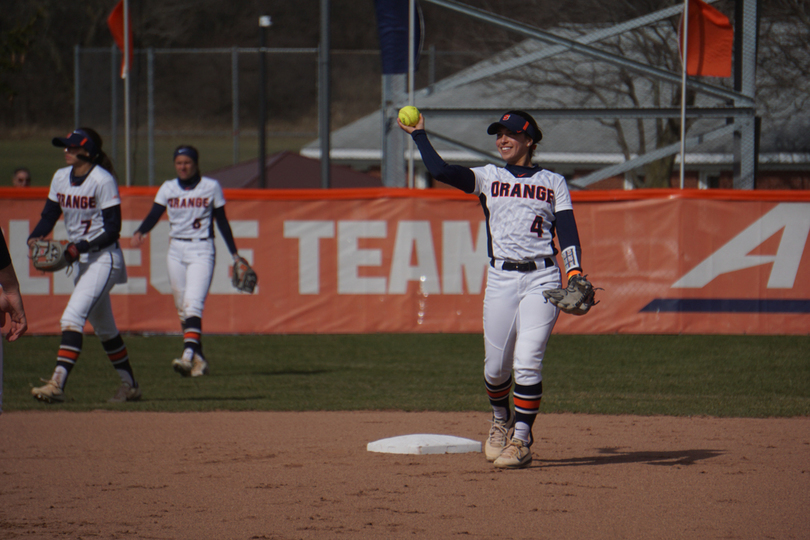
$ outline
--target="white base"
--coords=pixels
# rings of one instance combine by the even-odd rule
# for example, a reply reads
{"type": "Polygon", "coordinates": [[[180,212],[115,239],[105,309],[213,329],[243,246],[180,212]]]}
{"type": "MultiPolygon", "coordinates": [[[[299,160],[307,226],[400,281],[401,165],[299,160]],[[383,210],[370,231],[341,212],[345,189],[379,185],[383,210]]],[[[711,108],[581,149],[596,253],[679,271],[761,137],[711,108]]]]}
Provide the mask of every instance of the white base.
{"type": "Polygon", "coordinates": [[[481,442],[469,439],[447,435],[429,434],[412,434],[378,440],[367,444],[367,450],[371,452],[402,454],[435,454],[481,452],[482,446],[481,442]]]}

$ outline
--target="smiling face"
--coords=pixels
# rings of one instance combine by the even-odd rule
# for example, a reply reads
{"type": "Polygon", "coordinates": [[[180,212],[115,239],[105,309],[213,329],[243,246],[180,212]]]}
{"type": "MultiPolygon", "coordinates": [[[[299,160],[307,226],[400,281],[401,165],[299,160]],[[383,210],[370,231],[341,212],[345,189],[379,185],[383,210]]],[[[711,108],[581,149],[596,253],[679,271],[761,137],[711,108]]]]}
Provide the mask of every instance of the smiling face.
{"type": "Polygon", "coordinates": [[[503,160],[512,165],[531,166],[531,160],[530,151],[533,145],[533,140],[524,133],[517,134],[509,130],[505,127],[501,126],[496,133],[496,146],[503,160]]]}
{"type": "Polygon", "coordinates": [[[186,155],[181,154],[175,158],[174,163],[179,180],[187,180],[197,173],[197,166],[193,159],[186,155]]]}

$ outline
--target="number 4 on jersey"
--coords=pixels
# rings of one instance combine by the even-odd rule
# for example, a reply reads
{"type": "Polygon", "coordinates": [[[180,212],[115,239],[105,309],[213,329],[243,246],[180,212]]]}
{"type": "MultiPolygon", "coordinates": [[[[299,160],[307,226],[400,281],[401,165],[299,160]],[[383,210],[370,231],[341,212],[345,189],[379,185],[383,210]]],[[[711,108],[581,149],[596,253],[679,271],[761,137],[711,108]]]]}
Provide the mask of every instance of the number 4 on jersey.
{"type": "Polygon", "coordinates": [[[543,218],[540,216],[536,216],[531,226],[530,230],[532,233],[536,233],[538,237],[543,237],[543,218]]]}

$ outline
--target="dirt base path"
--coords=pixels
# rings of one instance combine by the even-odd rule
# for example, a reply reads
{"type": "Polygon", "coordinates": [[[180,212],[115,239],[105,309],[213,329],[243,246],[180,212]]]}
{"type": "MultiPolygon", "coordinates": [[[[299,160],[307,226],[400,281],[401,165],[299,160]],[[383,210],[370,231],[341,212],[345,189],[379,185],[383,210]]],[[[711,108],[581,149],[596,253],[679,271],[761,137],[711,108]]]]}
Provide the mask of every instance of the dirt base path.
{"type": "Polygon", "coordinates": [[[614,539],[807,539],[810,535],[810,419],[730,419],[570,415],[540,415],[535,426],[534,463],[524,471],[496,471],[479,453],[423,456],[369,453],[367,442],[403,434],[434,433],[484,440],[489,416],[482,413],[387,412],[289,413],[263,412],[237,413],[68,413],[55,411],[0,414],[0,538],[215,539],[409,538],[614,539]]]}

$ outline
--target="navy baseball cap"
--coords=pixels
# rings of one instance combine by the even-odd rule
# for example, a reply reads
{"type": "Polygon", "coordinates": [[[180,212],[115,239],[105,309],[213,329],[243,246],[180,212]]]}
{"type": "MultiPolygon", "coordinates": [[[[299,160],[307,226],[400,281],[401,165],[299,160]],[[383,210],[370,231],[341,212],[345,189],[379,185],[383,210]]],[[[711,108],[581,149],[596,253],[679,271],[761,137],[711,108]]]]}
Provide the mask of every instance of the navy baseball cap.
{"type": "Polygon", "coordinates": [[[69,134],[65,137],[56,137],[52,139],[52,144],[57,147],[64,147],[68,148],[73,147],[79,147],[85,149],[91,156],[95,156],[98,154],[98,150],[94,141],[85,131],[78,129],[69,134]]]}
{"type": "Polygon", "coordinates": [[[542,133],[535,126],[534,122],[518,114],[514,110],[504,114],[499,121],[492,123],[487,130],[488,134],[493,135],[497,133],[499,127],[503,127],[516,134],[524,133],[532,139],[536,143],[542,139],[542,133]]]}

